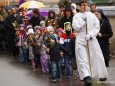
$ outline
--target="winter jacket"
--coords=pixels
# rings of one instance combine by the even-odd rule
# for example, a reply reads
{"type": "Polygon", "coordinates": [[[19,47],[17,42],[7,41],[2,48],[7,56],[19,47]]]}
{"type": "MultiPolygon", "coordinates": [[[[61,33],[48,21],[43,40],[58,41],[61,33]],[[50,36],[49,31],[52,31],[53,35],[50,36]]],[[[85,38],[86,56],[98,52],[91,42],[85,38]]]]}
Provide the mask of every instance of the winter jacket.
{"type": "Polygon", "coordinates": [[[57,62],[58,61],[61,59],[60,52],[61,51],[62,51],[67,54],[69,54],[67,49],[64,48],[61,44],[57,43],[55,43],[51,49],[50,47],[50,53],[49,51],[50,56],[50,60],[53,61],[57,62]]]}
{"type": "Polygon", "coordinates": [[[35,26],[40,26],[40,21],[42,21],[42,18],[38,16],[39,17],[34,17],[34,16],[30,19],[29,23],[30,23],[34,29],[35,26]]]}

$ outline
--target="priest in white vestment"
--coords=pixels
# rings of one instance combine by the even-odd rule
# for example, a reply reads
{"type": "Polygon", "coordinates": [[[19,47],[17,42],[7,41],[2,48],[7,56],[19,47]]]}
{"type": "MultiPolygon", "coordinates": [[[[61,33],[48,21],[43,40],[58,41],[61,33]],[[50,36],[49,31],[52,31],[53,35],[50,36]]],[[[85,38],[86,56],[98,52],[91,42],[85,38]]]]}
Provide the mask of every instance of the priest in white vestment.
{"type": "MultiPolygon", "coordinates": [[[[80,5],[80,10],[81,12],[74,14],[73,21],[72,23],[73,29],[77,31],[76,42],[75,50],[77,63],[79,75],[81,80],[84,80],[85,82],[85,86],[91,86],[90,77],[93,78],[98,78],[104,80],[102,79],[107,79],[108,77],[107,69],[106,68],[103,55],[98,42],[96,38],[97,35],[100,29],[100,25],[99,21],[96,16],[92,13],[87,11],[84,11],[84,6],[84,2],[81,2],[80,5]],[[90,55],[89,55],[88,56],[87,40],[88,42],[89,47],[90,55]],[[87,25],[88,32],[86,35],[86,23],[87,25]],[[90,56],[90,60],[89,62],[89,57],[90,56]]],[[[85,5],[87,5],[87,4],[86,2],[85,5]]],[[[89,6],[85,6],[87,7],[89,6]]]]}

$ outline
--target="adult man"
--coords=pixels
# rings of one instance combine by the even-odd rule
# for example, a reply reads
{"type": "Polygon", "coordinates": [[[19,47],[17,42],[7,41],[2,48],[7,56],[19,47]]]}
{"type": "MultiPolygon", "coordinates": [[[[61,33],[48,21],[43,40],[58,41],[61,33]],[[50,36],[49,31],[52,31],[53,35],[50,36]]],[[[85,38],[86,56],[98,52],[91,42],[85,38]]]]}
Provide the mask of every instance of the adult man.
{"type": "Polygon", "coordinates": [[[29,21],[33,28],[36,26],[40,26],[40,21],[42,21],[42,17],[40,15],[38,11],[38,9],[33,9],[32,11],[33,17],[29,20],[31,21],[29,21]]]}
{"type": "Polygon", "coordinates": [[[82,11],[74,15],[72,24],[73,28],[73,29],[77,31],[76,42],[76,56],[78,68],[79,73],[81,81],[82,80],[84,80],[85,84],[85,86],[91,86],[91,80],[90,76],[91,77],[95,78],[96,77],[100,78],[101,81],[106,80],[108,76],[104,61],[103,57],[102,52],[99,45],[97,40],[96,37],[100,29],[99,21],[93,13],[85,11],[85,7],[84,9],[85,6],[87,10],[88,5],[85,1],[85,3],[82,1],[81,1],[80,6],[80,11],[82,11]],[[86,34],[86,25],[87,27],[88,34],[86,34]],[[90,54],[88,54],[88,47],[89,47],[90,54]],[[88,56],[90,56],[90,60],[89,61],[88,56]],[[88,40],[88,44],[89,46],[87,46],[87,42],[88,40]]]}
{"type": "Polygon", "coordinates": [[[13,52],[13,56],[16,57],[16,53],[17,54],[15,45],[16,45],[15,39],[16,25],[17,23],[20,24],[22,23],[22,19],[20,15],[18,13],[17,15],[17,10],[14,6],[13,8],[12,6],[11,11],[12,14],[7,16],[7,17],[5,21],[5,25],[7,37],[6,36],[7,40],[8,52],[12,52],[11,53],[13,52]]]}
{"type": "Polygon", "coordinates": [[[70,22],[72,24],[73,15],[72,12],[70,4],[69,6],[68,4],[65,8],[64,14],[65,14],[63,18],[62,17],[59,23],[59,28],[63,28],[64,30],[64,23],[66,22],[70,22]]]}
{"type": "Polygon", "coordinates": [[[95,12],[96,10],[96,4],[91,4],[90,6],[90,10],[91,12],[95,12]]]}

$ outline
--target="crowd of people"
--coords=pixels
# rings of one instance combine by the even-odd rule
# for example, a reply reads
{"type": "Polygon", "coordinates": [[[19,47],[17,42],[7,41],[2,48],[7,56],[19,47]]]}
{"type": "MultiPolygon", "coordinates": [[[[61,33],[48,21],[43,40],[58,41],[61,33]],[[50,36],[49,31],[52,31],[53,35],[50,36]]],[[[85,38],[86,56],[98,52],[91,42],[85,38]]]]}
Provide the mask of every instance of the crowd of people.
{"type": "MultiPolygon", "coordinates": [[[[90,8],[91,12],[87,16],[90,17],[90,22],[87,18],[86,14],[88,14],[82,9],[84,9],[84,2],[81,2],[78,6],[74,3],[71,4],[66,6],[62,4],[58,5],[60,10],[59,14],[56,14],[55,11],[51,10],[48,12],[48,16],[45,17],[40,15],[38,9],[30,9],[26,10],[22,8],[18,9],[15,7],[10,8],[12,9],[5,10],[5,9],[1,4],[0,7],[0,54],[8,53],[8,55],[13,55],[13,57],[18,59],[20,63],[28,63],[32,65],[33,69],[37,70],[41,70],[44,74],[49,74],[49,78],[54,82],[61,81],[62,74],[66,74],[64,75],[69,79],[70,79],[72,75],[74,79],[77,79],[80,75],[80,79],[86,81],[85,86],[89,86],[91,85],[89,81],[90,79],[91,74],[88,74],[89,70],[89,67],[84,65],[86,63],[88,65],[87,59],[83,59],[87,57],[87,53],[86,46],[86,40],[98,39],[96,40],[99,40],[94,42],[98,44],[93,45],[93,40],[91,45],[97,47],[101,48],[101,51],[99,48],[98,52],[98,55],[102,51],[104,62],[100,60],[101,65],[100,69],[102,66],[104,71],[104,66],[109,67],[110,54],[109,49],[109,38],[111,38],[113,34],[112,29],[110,23],[108,19],[104,14],[102,9],[96,9],[96,5],[91,3],[90,8]],[[85,29],[84,28],[87,21],[87,27],[91,29],[90,30],[91,34],[86,35],[85,29]],[[32,10],[32,15],[31,17],[26,15],[27,11],[30,11],[28,10],[32,10]],[[80,73],[80,67],[83,68],[80,73]],[[78,57],[83,57],[81,58],[76,58],[78,57]],[[84,63],[80,63],[80,62],[84,62],[84,63]],[[84,69],[86,68],[87,70],[84,69]]],[[[100,80],[106,80],[106,74],[105,72],[105,77],[100,75],[100,80]]],[[[96,58],[102,55],[100,54],[99,56],[96,54],[92,58],[96,58]]],[[[91,53],[94,49],[95,52],[96,50],[93,47],[91,51],[91,53]]],[[[86,2],[85,6],[87,6],[86,2]]],[[[105,71],[106,73],[106,69],[105,67],[105,71]]]]}

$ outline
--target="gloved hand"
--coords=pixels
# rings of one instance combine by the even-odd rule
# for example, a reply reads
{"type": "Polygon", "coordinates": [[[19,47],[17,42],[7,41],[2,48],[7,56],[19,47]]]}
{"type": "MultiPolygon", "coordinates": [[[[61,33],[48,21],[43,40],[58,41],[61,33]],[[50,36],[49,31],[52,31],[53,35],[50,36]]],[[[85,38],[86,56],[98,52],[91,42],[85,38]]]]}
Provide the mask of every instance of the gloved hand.
{"type": "Polygon", "coordinates": [[[75,3],[72,3],[71,6],[72,11],[74,15],[77,13],[76,9],[77,7],[75,3]]]}
{"type": "Polygon", "coordinates": [[[85,38],[87,39],[85,40],[89,40],[92,39],[91,35],[87,34],[85,38]]]}
{"type": "Polygon", "coordinates": [[[82,12],[82,18],[85,22],[87,18],[87,15],[85,11],[83,14],[82,12]]]}

